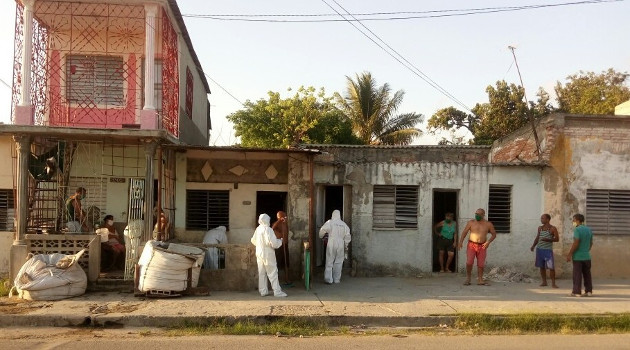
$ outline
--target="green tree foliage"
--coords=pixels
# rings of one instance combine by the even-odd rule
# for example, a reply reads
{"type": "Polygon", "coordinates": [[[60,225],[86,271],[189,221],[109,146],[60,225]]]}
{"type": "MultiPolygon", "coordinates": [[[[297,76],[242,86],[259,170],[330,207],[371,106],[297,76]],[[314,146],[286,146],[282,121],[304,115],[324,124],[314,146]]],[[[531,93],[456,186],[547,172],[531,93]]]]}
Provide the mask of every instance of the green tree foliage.
{"type": "Polygon", "coordinates": [[[292,96],[283,100],[279,93],[269,91],[267,100],[261,99],[255,102],[248,101],[244,104],[245,108],[227,116],[228,120],[234,124],[235,135],[241,137],[241,145],[247,147],[282,148],[293,147],[301,143],[357,143],[358,141],[352,134],[351,124],[334,105],[332,97],[326,97],[323,88],[317,92],[313,87],[301,88],[292,96]]]}
{"type": "Polygon", "coordinates": [[[415,113],[410,113],[395,115],[403,99],[404,93],[401,89],[392,95],[389,85],[385,84],[379,87],[368,71],[356,76],[356,81],[347,76],[347,91],[344,97],[338,94],[336,96],[339,107],[352,124],[355,135],[365,144],[390,144],[405,145],[410,143],[422,133],[416,126],[423,120],[423,115],[415,113]]]}
{"type": "MultiPolygon", "coordinates": [[[[495,140],[511,133],[524,125],[528,122],[528,113],[537,118],[547,114],[552,110],[547,93],[543,89],[539,90],[537,103],[529,102],[529,107],[524,98],[524,88],[501,80],[496,82],[496,87],[490,85],[486,89],[489,102],[475,105],[470,114],[451,107],[438,110],[428,121],[428,127],[430,131],[434,132],[438,129],[454,131],[456,129],[465,128],[473,135],[472,144],[481,145],[490,144],[495,140]]],[[[443,139],[442,144],[454,143],[443,139]]]]}
{"type": "Polygon", "coordinates": [[[624,102],[630,99],[630,89],[625,84],[629,75],[626,73],[620,73],[611,68],[599,74],[592,72],[585,72],[581,71],[577,74],[571,75],[567,77],[567,81],[564,86],[558,81],[555,87],[559,111],[576,114],[614,114],[615,106],[624,102]]]}

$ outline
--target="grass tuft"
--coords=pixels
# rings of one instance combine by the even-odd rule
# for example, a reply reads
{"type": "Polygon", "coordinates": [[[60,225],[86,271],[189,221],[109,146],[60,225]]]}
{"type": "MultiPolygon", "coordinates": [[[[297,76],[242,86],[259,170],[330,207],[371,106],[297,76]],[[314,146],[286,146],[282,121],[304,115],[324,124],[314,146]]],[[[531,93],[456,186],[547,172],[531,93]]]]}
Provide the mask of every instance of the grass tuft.
{"type": "Polygon", "coordinates": [[[331,333],[330,332],[326,323],[297,318],[280,318],[263,323],[255,322],[252,320],[243,320],[235,321],[227,319],[222,319],[216,320],[207,324],[183,324],[182,326],[170,328],[166,334],[172,336],[195,335],[275,335],[279,334],[283,336],[312,336],[331,333]]]}
{"type": "Polygon", "coordinates": [[[506,315],[468,314],[459,315],[453,328],[472,332],[477,334],[496,333],[524,334],[531,333],[560,333],[564,334],[587,333],[626,333],[630,331],[630,314],[626,313],[619,314],[593,315],[561,314],[528,314],[506,315]]]}
{"type": "Polygon", "coordinates": [[[10,284],[8,279],[0,279],[0,297],[8,296],[10,289],[10,284]]]}

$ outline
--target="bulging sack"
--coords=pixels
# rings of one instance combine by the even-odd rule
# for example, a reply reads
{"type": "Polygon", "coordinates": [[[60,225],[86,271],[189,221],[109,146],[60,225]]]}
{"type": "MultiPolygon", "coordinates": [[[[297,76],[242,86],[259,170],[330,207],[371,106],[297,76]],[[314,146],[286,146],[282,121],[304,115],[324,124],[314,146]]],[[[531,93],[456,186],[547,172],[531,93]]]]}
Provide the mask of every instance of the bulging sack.
{"type": "Polygon", "coordinates": [[[21,268],[14,280],[14,285],[20,298],[31,300],[56,300],[68,298],[84,294],[87,287],[87,276],[79,264],[78,261],[86,250],[82,250],[74,255],[56,254],[41,254],[31,257],[21,268]]]}

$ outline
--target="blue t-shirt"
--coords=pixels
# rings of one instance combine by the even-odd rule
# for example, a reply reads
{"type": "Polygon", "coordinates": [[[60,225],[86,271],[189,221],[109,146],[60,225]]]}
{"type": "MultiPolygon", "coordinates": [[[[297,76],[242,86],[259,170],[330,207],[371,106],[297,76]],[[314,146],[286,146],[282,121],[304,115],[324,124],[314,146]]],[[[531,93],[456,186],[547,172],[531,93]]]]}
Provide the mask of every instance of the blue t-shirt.
{"type": "Polygon", "coordinates": [[[573,235],[574,239],[579,239],[578,248],[574,252],[572,258],[575,261],[582,261],[591,260],[590,249],[593,235],[591,229],[584,225],[579,225],[574,229],[574,233],[573,235]]]}

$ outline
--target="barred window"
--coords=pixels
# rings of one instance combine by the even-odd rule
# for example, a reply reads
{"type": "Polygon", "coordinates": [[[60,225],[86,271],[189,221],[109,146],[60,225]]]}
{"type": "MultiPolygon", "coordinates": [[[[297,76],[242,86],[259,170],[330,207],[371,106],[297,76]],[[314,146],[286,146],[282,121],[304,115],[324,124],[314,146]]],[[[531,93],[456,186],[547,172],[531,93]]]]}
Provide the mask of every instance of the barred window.
{"type": "Polygon", "coordinates": [[[591,189],[588,189],[586,196],[586,223],[592,230],[594,234],[626,235],[630,234],[630,190],[591,189]]]}
{"type": "Polygon", "coordinates": [[[418,188],[415,186],[394,186],[374,185],[373,214],[373,226],[379,228],[417,228],[418,206],[418,188]]]}
{"type": "Polygon", "coordinates": [[[15,213],[14,206],[14,191],[11,189],[0,189],[0,231],[14,231],[14,217],[15,213]]]}
{"type": "Polygon", "coordinates": [[[120,106],[124,105],[124,75],[123,58],[115,56],[97,56],[73,55],[67,57],[66,66],[66,72],[68,85],[67,90],[67,98],[69,102],[84,105],[107,105],[120,106]]]}
{"type": "Polygon", "coordinates": [[[512,185],[490,185],[489,188],[488,217],[488,221],[492,222],[497,233],[510,233],[511,229],[511,201],[512,185]]]}
{"type": "Polygon", "coordinates": [[[186,229],[199,230],[206,230],[220,226],[224,226],[229,230],[229,190],[187,190],[186,205],[186,229]]]}

